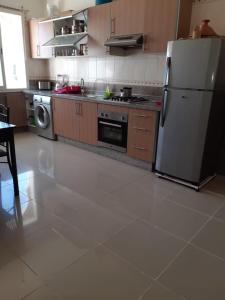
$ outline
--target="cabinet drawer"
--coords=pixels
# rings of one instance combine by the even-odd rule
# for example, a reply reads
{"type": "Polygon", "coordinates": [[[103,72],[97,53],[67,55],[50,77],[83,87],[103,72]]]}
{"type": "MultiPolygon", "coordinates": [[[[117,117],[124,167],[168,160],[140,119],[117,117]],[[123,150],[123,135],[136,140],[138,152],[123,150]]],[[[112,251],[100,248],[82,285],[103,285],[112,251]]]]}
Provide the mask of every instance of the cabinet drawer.
{"type": "Polygon", "coordinates": [[[153,151],[151,150],[144,150],[141,148],[137,148],[139,147],[135,146],[128,151],[128,155],[136,159],[142,160],[147,162],[151,162],[153,161],[152,156],[153,158],[153,151]]]}
{"type": "Polygon", "coordinates": [[[136,109],[130,109],[129,112],[128,140],[128,155],[137,159],[143,160],[149,162],[153,162],[154,143],[155,135],[156,117],[156,113],[153,111],[148,111],[136,109]]]}
{"type": "Polygon", "coordinates": [[[139,110],[135,110],[131,109],[129,113],[129,125],[131,129],[133,129],[141,131],[149,131],[153,132],[155,128],[155,112],[149,111],[139,110]]]}
{"type": "Polygon", "coordinates": [[[152,133],[148,131],[143,131],[133,130],[129,133],[128,140],[129,140],[128,143],[133,146],[135,146],[141,148],[145,150],[149,150],[149,149],[153,148],[154,140],[153,134],[152,133]]]}
{"type": "Polygon", "coordinates": [[[129,135],[128,142],[128,155],[137,159],[144,160],[150,162],[152,161],[153,155],[154,143],[152,134],[143,133],[141,134],[134,131],[129,135]]]}
{"type": "Polygon", "coordinates": [[[124,113],[128,113],[128,108],[116,105],[104,104],[98,104],[98,110],[101,110],[113,112],[124,113]]]}
{"type": "Polygon", "coordinates": [[[152,161],[154,148],[154,134],[148,131],[131,130],[129,133],[128,138],[128,155],[132,157],[150,162],[152,161]]]}

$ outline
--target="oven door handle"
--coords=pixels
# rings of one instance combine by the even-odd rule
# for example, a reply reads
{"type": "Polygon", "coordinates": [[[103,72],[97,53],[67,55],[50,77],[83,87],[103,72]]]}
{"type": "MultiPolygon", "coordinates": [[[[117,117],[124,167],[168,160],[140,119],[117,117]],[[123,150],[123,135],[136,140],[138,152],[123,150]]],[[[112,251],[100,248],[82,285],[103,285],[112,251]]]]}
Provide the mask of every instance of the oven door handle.
{"type": "Polygon", "coordinates": [[[99,124],[106,125],[107,125],[118,128],[122,128],[122,126],[117,124],[109,123],[110,122],[99,121],[99,124]]]}

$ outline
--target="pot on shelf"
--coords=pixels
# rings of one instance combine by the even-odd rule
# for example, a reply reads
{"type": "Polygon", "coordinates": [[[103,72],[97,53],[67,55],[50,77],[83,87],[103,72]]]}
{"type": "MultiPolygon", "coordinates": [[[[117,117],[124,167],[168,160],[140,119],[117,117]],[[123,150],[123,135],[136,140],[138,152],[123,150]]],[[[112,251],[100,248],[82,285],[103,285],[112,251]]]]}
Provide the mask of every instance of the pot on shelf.
{"type": "Polygon", "coordinates": [[[200,29],[201,37],[208,37],[212,36],[210,37],[216,36],[214,37],[218,36],[218,35],[210,25],[209,27],[210,20],[206,19],[201,21],[203,22],[200,25],[200,29]]]}

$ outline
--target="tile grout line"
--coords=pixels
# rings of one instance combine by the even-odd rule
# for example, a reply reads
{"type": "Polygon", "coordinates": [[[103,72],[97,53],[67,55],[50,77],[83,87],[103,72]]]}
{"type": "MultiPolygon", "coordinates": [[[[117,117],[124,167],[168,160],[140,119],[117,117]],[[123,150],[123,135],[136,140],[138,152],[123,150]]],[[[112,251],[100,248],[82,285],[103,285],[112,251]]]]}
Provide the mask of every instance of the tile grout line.
{"type": "MultiPolygon", "coordinates": [[[[196,213],[204,216],[208,217],[214,214],[215,210],[212,214],[201,211],[194,208],[192,208],[180,203],[177,201],[171,199],[166,196],[165,196],[160,200],[165,201],[167,201],[176,205],[183,208],[196,213]]],[[[215,196],[220,199],[222,199],[224,198],[217,195],[210,193],[206,192],[206,194],[213,196],[215,196]]],[[[113,195],[116,193],[116,192],[120,190],[120,189],[121,188],[117,189],[112,192],[109,193],[113,195]]],[[[127,184],[122,187],[127,187],[130,183],[127,184]]],[[[147,176],[148,175],[145,175],[140,178],[147,176]]],[[[142,190],[145,192],[145,189],[142,190]]],[[[136,183],[135,180],[134,183],[136,183]]],[[[225,204],[223,204],[224,205],[225,207],[225,204]]]]}
{"type": "MultiPolygon", "coordinates": [[[[185,246],[175,255],[175,256],[162,271],[157,277],[156,280],[158,281],[160,278],[169,268],[176,260],[185,249],[190,245],[189,241],[192,237],[187,241],[186,242],[185,246]]],[[[209,217],[194,235],[199,233],[207,224],[211,218],[212,217],[209,217]]]]}
{"type": "Polygon", "coordinates": [[[190,243],[189,245],[190,245],[194,248],[198,249],[199,251],[204,253],[212,257],[216,258],[221,261],[224,262],[225,262],[225,259],[216,255],[213,253],[205,249],[200,247],[200,246],[190,243]]]}
{"type": "Polygon", "coordinates": [[[180,255],[188,246],[190,244],[186,243],[177,253],[175,256],[167,265],[160,273],[155,279],[157,281],[159,280],[161,276],[165,273],[176,260],[180,255]]]}
{"type": "Polygon", "coordinates": [[[32,296],[32,294],[33,294],[41,288],[45,286],[43,285],[39,287],[34,289],[34,290],[30,292],[21,298],[20,300],[26,300],[27,297],[32,296]]]}
{"type": "MultiPolygon", "coordinates": [[[[183,204],[179,203],[179,202],[166,197],[164,197],[166,198],[162,200],[165,200],[171,202],[177,205],[178,206],[182,207],[186,209],[202,215],[207,217],[211,216],[216,212],[214,211],[211,213],[207,213],[197,209],[189,207],[183,204]]],[[[222,199],[221,197],[217,196],[216,196],[217,198],[222,199]]],[[[216,195],[208,194],[207,192],[208,195],[214,196],[216,195]]],[[[224,202],[222,206],[225,205],[224,202]]],[[[217,207],[216,211],[218,209],[217,207]]],[[[221,207],[220,208],[221,210],[221,207]]]]}
{"type": "Polygon", "coordinates": [[[187,247],[191,245],[192,246],[191,242],[200,232],[214,217],[217,213],[223,206],[224,204],[217,208],[217,209],[206,221],[192,237],[188,240],[186,244],[177,254],[172,260],[159,275],[156,279],[158,281],[162,276],[170,267],[187,247]]]}
{"type": "Polygon", "coordinates": [[[173,233],[172,233],[161,227],[160,226],[150,222],[150,221],[140,218],[137,218],[137,220],[138,220],[146,225],[150,226],[157,229],[158,230],[164,233],[164,234],[168,234],[169,236],[173,238],[181,241],[185,243],[189,242],[188,241],[178,236],[173,233]]]}
{"type": "Polygon", "coordinates": [[[153,285],[151,285],[145,289],[142,294],[142,295],[139,296],[137,300],[143,300],[143,299],[148,292],[153,288],[153,285]]]}
{"type": "MultiPolygon", "coordinates": [[[[63,272],[71,266],[75,264],[81,259],[86,256],[90,253],[97,249],[97,248],[101,246],[102,247],[106,248],[106,249],[110,250],[101,243],[99,243],[95,240],[94,242],[93,240],[94,246],[89,249],[75,260],[75,261],[71,263],[61,270],[56,272],[56,273],[51,276],[49,277],[51,278],[46,279],[47,281],[51,280],[52,277],[56,276],[61,272],[63,272]]],[[[84,234],[80,229],[75,226],[68,223],[62,219],[60,218],[65,224],[69,225],[73,228],[77,230],[82,234],[84,234]]],[[[128,226],[137,220],[132,220],[132,222],[131,223],[126,225],[121,229],[119,230],[123,230],[124,228],[124,227],[128,226]]],[[[109,251],[113,253],[115,252],[109,251]]],[[[118,232],[114,233],[117,234],[117,233],[118,232]]],[[[140,272],[139,269],[138,272],[140,272]]]]}
{"type": "Polygon", "coordinates": [[[109,241],[114,237],[116,236],[121,232],[131,225],[135,223],[137,220],[137,218],[133,219],[130,222],[123,226],[117,231],[113,233],[112,234],[108,239],[107,237],[104,241],[100,242],[96,242],[98,243],[98,246],[104,246],[103,244],[107,243],[109,241]]]}
{"type": "Polygon", "coordinates": [[[143,276],[147,279],[153,281],[154,281],[154,278],[150,275],[149,275],[140,269],[135,265],[131,262],[120,255],[105,245],[101,245],[101,247],[105,248],[108,251],[114,256],[118,258],[121,262],[122,261],[128,265],[134,270],[143,276]]]}
{"type": "Polygon", "coordinates": [[[200,228],[188,241],[188,243],[191,243],[194,239],[200,232],[210,221],[214,219],[217,213],[221,210],[224,205],[224,202],[222,205],[218,207],[215,211],[206,221],[200,228]]]}

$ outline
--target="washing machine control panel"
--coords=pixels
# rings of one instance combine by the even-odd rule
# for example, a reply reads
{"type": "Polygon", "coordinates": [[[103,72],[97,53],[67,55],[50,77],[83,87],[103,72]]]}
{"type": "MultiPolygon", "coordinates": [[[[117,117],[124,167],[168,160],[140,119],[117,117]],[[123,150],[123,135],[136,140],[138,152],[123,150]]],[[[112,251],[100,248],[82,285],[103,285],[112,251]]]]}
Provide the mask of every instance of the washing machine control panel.
{"type": "Polygon", "coordinates": [[[33,98],[33,102],[41,103],[49,105],[51,104],[51,98],[50,96],[34,95],[33,98]]]}

